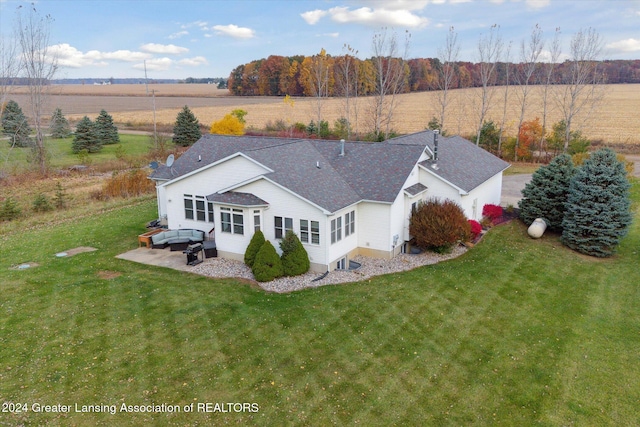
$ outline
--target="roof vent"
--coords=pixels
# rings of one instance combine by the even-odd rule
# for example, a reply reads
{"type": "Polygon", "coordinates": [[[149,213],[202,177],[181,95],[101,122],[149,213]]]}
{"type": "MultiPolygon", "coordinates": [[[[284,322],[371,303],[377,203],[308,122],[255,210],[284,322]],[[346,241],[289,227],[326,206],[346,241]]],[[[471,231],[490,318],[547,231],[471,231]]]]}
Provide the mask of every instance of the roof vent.
{"type": "Polygon", "coordinates": [[[340,141],[340,156],[345,156],[345,141],[346,140],[342,139],[340,141]]]}
{"type": "Polygon", "coordinates": [[[438,142],[439,130],[437,129],[433,131],[434,135],[434,154],[433,159],[434,161],[438,161],[438,142]]]}
{"type": "Polygon", "coordinates": [[[321,162],[317,161],[316,166],[319,170],[321,167],[320,168],[320,163],[321,162]]]}

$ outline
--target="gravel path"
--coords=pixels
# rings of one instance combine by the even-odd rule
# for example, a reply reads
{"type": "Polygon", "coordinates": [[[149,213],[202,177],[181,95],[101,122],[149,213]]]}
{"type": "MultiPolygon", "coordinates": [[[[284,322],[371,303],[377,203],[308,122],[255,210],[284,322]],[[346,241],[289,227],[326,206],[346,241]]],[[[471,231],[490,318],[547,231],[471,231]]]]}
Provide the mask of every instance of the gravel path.
{"type": "MultiPolygon", "coordinates": [[[[374,276],[410,270],[422,266],[457,257],[466,252],[466,247],[458,246],[449,254],[441,255],[429,252],[416,255],[401,254],[390,260],[386,260],[361,256],[357,256],[352,259],[362,265],[357,271],[332,271],[324,278],[317,281],[312,281],[323,274],[317,273],[307,273],[301,276],[280,278],[270,282],[254,282],[267,291],[282,293],[327,285],[361,281],[374,276]]],[[[189,271],[194,273],[210,277],[225,277],[240,278],[255,281],[251,271],[243,262],[219,258],[209,258],[189,271]]]]}

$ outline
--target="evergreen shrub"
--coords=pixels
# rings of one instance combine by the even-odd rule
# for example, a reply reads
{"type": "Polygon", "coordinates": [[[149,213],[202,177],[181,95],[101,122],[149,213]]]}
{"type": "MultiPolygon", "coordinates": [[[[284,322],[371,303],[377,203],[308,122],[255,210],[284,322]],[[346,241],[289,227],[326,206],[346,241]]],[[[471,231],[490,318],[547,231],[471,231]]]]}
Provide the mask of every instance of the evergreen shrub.
{"type": "Polygon", "coordinates": [[[272,244],[267,239],[260,249],[257,254],[252,268],[252,272],[256,280],[260,282],[266,282],[271,281],[283,275],[283,270],[281,260],[272,244]]]}
{"type": "Polygon", "coordinates": [[[245,252],[244,261],[247,266],[252,267],[254,263],[257,254],[260,249],[263,245],[265,241],[264,235],[261,230],[257,230],[254,234],[245,252]]]}
{"type": "Polygon", "coordinates": [[[296,276],[306,273],[310,267],[310,263],[307,252],[297,236],[294,232],[289,230],[280,243],[280,247],[282,251],[281,258],[284,276],[296,276]]]}

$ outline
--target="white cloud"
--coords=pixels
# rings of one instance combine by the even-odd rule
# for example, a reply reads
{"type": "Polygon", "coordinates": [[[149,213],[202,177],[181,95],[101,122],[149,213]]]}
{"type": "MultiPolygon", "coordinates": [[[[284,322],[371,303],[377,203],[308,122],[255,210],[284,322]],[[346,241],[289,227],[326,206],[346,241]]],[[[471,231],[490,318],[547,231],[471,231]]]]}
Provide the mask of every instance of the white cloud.
{"type": "MultiPolygon", "coordinates": [[[[164,71],[169,69],[174,62],[172,59],[165,57],[163,58],[154,58],[146,61],[146,69],[152,71],[164,71]]],[[[132,67],[139,70],[145,70],[145,63],[137,64],[132,67]]]]}
{"type": "Polygon", "coordinates": [[[208,26],[208,23],[204,21],[195,21],[190,23],[184,24],[182,24],[179,28],[186,29],[194,27],[198,27],[204,30],[206,30],[208,26]]]}
{"type": "Polygon", "coordinates": [[[526,0],[526,3],[529,8],[534,9],[540,9],[546,7],[550,5],[550,0],[526,0]]]}
{"type": "Polygon", "coordinates": [[[338,32],[334,32],[332,33],[326,33],[315,35],[318,37],[330,37],[335,38],[339,37],[340,33],[338,32]]]}
{"type": "Polygon", "coordinates": [[[315,25],[320,19],[328,14],[328,12],[326,11],[317,9],[317,10],[310,11],[302,13],[301,16],[309,25],[315,25]]]}
{"type": "Polygon", "coordinates": [[[85,66],[108,66],[107,60],[113,60],[125,62],[135,62],[151,58],[151,55],[141,52],[135,52],[127,50],[121,50],[110,52],[102,52],[94,50],[83,52],[66,43],[55,45],[49,47],[49,52],[57,57],[58,63],[61,67],[79,68],[85,66]]]}
{"type": "Polygon", "coordinates": [[[235,38],[244,39],[253,38],[255,35],[255,31],[249,28],[236,26],[236,25],[231,24],[229,25],[215,25],[212,29],[216,31],[216,34],[221,35],[227,36],[235,38]]]}
{"type": "Polygon", "coordinates": [[[165,45],[153,43],[148,43],[141,46],[140,49],[144,52],[160,54],[173,54],[177,55],[188,52],[190,50],[187,48],[181,47],[171,44],[165,45]]]}
{"type": "Polygon", "coordinates": [[[389,10],[421,10],[425,8],[429,3],[443,3],[443,0],[396,0],[361,0],[357,2],[357,3],[372,7],[373,8],[377,8],[389,10]]]}
{"type": "Polygon", "coordinates": [[[640,39],[629,38],[629,39],[622,40],[605,45],[607,48],[618,51],[627,52],[631,52],[640,51],[640,39]]]}
{"type": "Polygon", "coordinates": [[[167,37],[170,39],[175,39],[180,38],[189,34],[189,32],[185,30],[184,30],[172,34],[167,37]]]}
{"type": "Polygon", "coordinates": [[[394,10],[381,9],[372,9],[368,7],[363,7],[358,9],[352,10],[346,7],[333,7],[329,12],[333,21],[340,23],[357,23],[375,26],[386,25],[402,27],[414,28],[426,26],[429,21],[427,18],[419,16],[407,10],[398,9],[394,10]]]}
{"type": "Polygon", "coordinates": [[[191,58],[186,58],[179,61],[177,62],[182,65],[193,66],[208,65],[208,62],[205,57],[199,56],[191,58]]]}

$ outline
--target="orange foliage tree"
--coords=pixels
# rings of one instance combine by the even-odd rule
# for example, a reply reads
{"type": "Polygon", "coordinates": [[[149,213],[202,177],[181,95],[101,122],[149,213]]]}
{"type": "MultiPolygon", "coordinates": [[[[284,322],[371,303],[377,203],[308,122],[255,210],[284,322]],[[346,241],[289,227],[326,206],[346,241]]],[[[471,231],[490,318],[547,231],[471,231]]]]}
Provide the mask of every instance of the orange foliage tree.
{"type": "Polygon", "coordinates": [[[516,160],[520,160],[531,161],[533,158],[533,153],[538,149],[537,144],[540,140],[542,135],[542,126],[539,118],[537,117],[533,120],[525,121],[523,122],[519,132],[519,144],[516,150],[516,160]]]}

